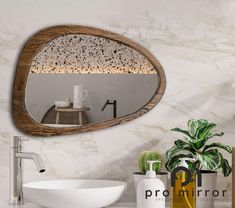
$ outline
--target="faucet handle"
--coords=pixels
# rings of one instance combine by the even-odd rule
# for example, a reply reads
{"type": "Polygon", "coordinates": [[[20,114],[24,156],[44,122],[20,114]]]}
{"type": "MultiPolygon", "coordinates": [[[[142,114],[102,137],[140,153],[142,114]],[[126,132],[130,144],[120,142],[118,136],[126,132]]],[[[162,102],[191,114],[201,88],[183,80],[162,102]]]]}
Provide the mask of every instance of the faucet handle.
{"type": "Polygon", "coordinates": [[[27,141],[28,141],[30,140],[20,136],[18,140],[18,147],[21,148],[22,148],[22,142],[27,141]]]}
{"type": "Polygon", "coordinates": [[[13,138],[11,140],[11,144],[10,144],[12,148],[21,148],[22,147],[22,143],[23,141],[27,141],[30,139],[26,139],[20,136],[13,136],[13,138]]]}
{"type": "Polygon", "coordinates": [[[20,142],[25,141],[29,141],[29,139],[27,139],[21,136],[18,136],[18,139],[20,142]]]}

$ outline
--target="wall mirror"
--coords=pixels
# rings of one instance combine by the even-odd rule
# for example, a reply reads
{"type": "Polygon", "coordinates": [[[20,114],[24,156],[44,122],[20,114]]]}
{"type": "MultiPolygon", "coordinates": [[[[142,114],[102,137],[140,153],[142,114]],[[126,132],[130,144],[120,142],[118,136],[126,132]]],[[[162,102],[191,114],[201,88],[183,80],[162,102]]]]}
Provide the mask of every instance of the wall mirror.
{"type": "Polygon", "coordinates": [[[166,84],[165,75],[163,70],[160,64],[157,60],[150,52],[140,45],[123,36],[99,29],[80,26],[56,26],[41,30],[30,38],[26,43],[20,54],[17,66],[13,91],[13,116],[16,126],[25,133],[33,135],[48,136],[81,132],[94,130],[112,126],[131,120],[140,116],[152,109],[160,100],[164,92],[166,84]]]}

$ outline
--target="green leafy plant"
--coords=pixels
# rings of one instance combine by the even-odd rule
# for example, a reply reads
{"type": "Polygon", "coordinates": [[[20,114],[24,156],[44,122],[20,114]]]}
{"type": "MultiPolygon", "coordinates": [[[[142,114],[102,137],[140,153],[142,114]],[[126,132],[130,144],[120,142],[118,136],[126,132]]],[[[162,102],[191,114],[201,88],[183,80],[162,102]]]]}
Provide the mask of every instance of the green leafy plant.
{"type": "Polygon", "coordinates": [[[166,168],[170,172],[180,164],[180,158],[194,158],[196,162],[187,161],[188,165],[191,170],[195,170],[195,168],[200,170],[203,168],[207,170],[214,171],[221,169],[224,176],[230,175],[232,169],[228,161],[224,158],[222,154],[219,150],[220,149],[224,150],[231,154],[232,150],[230,146],[219,143],[214,143],[206,144],[210,139],[215,136],[223,136],[224,134],[223,132],[217,133],[212,130],[216,127],[216,123],[211,123],[206,120],[202,119],[198,120],[193,119],[188,121],[188,129],[184,130],[179,128],[174,128],[170,130],[174,131],[184,133],[184,139],[180,139],[176,141],[174,146],[166,152],[167,159],[166,168]]]}
{"type": "Polygon", "coordinates": [[[144,175],[149,169],[149,166],[147,162],[149,160],[160,160],[161,162],[161,163],[154,163],[153,166],[153,170],[157,172],[159,172],[161,170],[162,166],[162,161],[161,156],[159,153],[151,151],[144,151],[140,153],[139,160],[139,167],[142,173],[143,171],[144,175]]]}

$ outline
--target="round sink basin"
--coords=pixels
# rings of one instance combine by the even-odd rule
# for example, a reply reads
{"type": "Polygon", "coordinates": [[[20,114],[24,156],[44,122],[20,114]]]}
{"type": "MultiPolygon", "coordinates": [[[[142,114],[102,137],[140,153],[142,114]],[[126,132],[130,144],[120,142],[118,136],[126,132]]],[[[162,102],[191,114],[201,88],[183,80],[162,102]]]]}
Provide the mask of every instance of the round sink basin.
{"type": "Polygon", "coordinates": [[[27,183],[23,185],[23,189],[25,197],[30,201],[43,207],[54,208],[99,208],[108,206],[116,202],[122,195],[126,188],[126,183],[118,181],[102,180],[54,180],[50,181],[43,181],[39,182],[27,183]]]}

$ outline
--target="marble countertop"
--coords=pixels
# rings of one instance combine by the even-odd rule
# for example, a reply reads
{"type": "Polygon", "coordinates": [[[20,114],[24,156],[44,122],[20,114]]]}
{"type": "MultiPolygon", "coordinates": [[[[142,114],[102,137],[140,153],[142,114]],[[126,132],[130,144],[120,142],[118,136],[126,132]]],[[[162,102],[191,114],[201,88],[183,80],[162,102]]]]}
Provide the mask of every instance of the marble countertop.
{"type": "MultiPolygon", "coordinates": [[[[25,204],[19,205],[10,205],[7,203],[1,203],[0,201],[0,208],[41,208],[41,207],[32,203],[26,202],[25,204]]],[[[110,208],[132,208],[136,207],[135,203],[131,203],[123,202],[121,203],[117,203],[111,206],[108,207],[110,208]]],[[[232,208],[231,203],[225,202],[220,202],[216,203],[214,208],[232,208]]],[[[169,207],[168,205],[167,207],[169,207]]]]}

